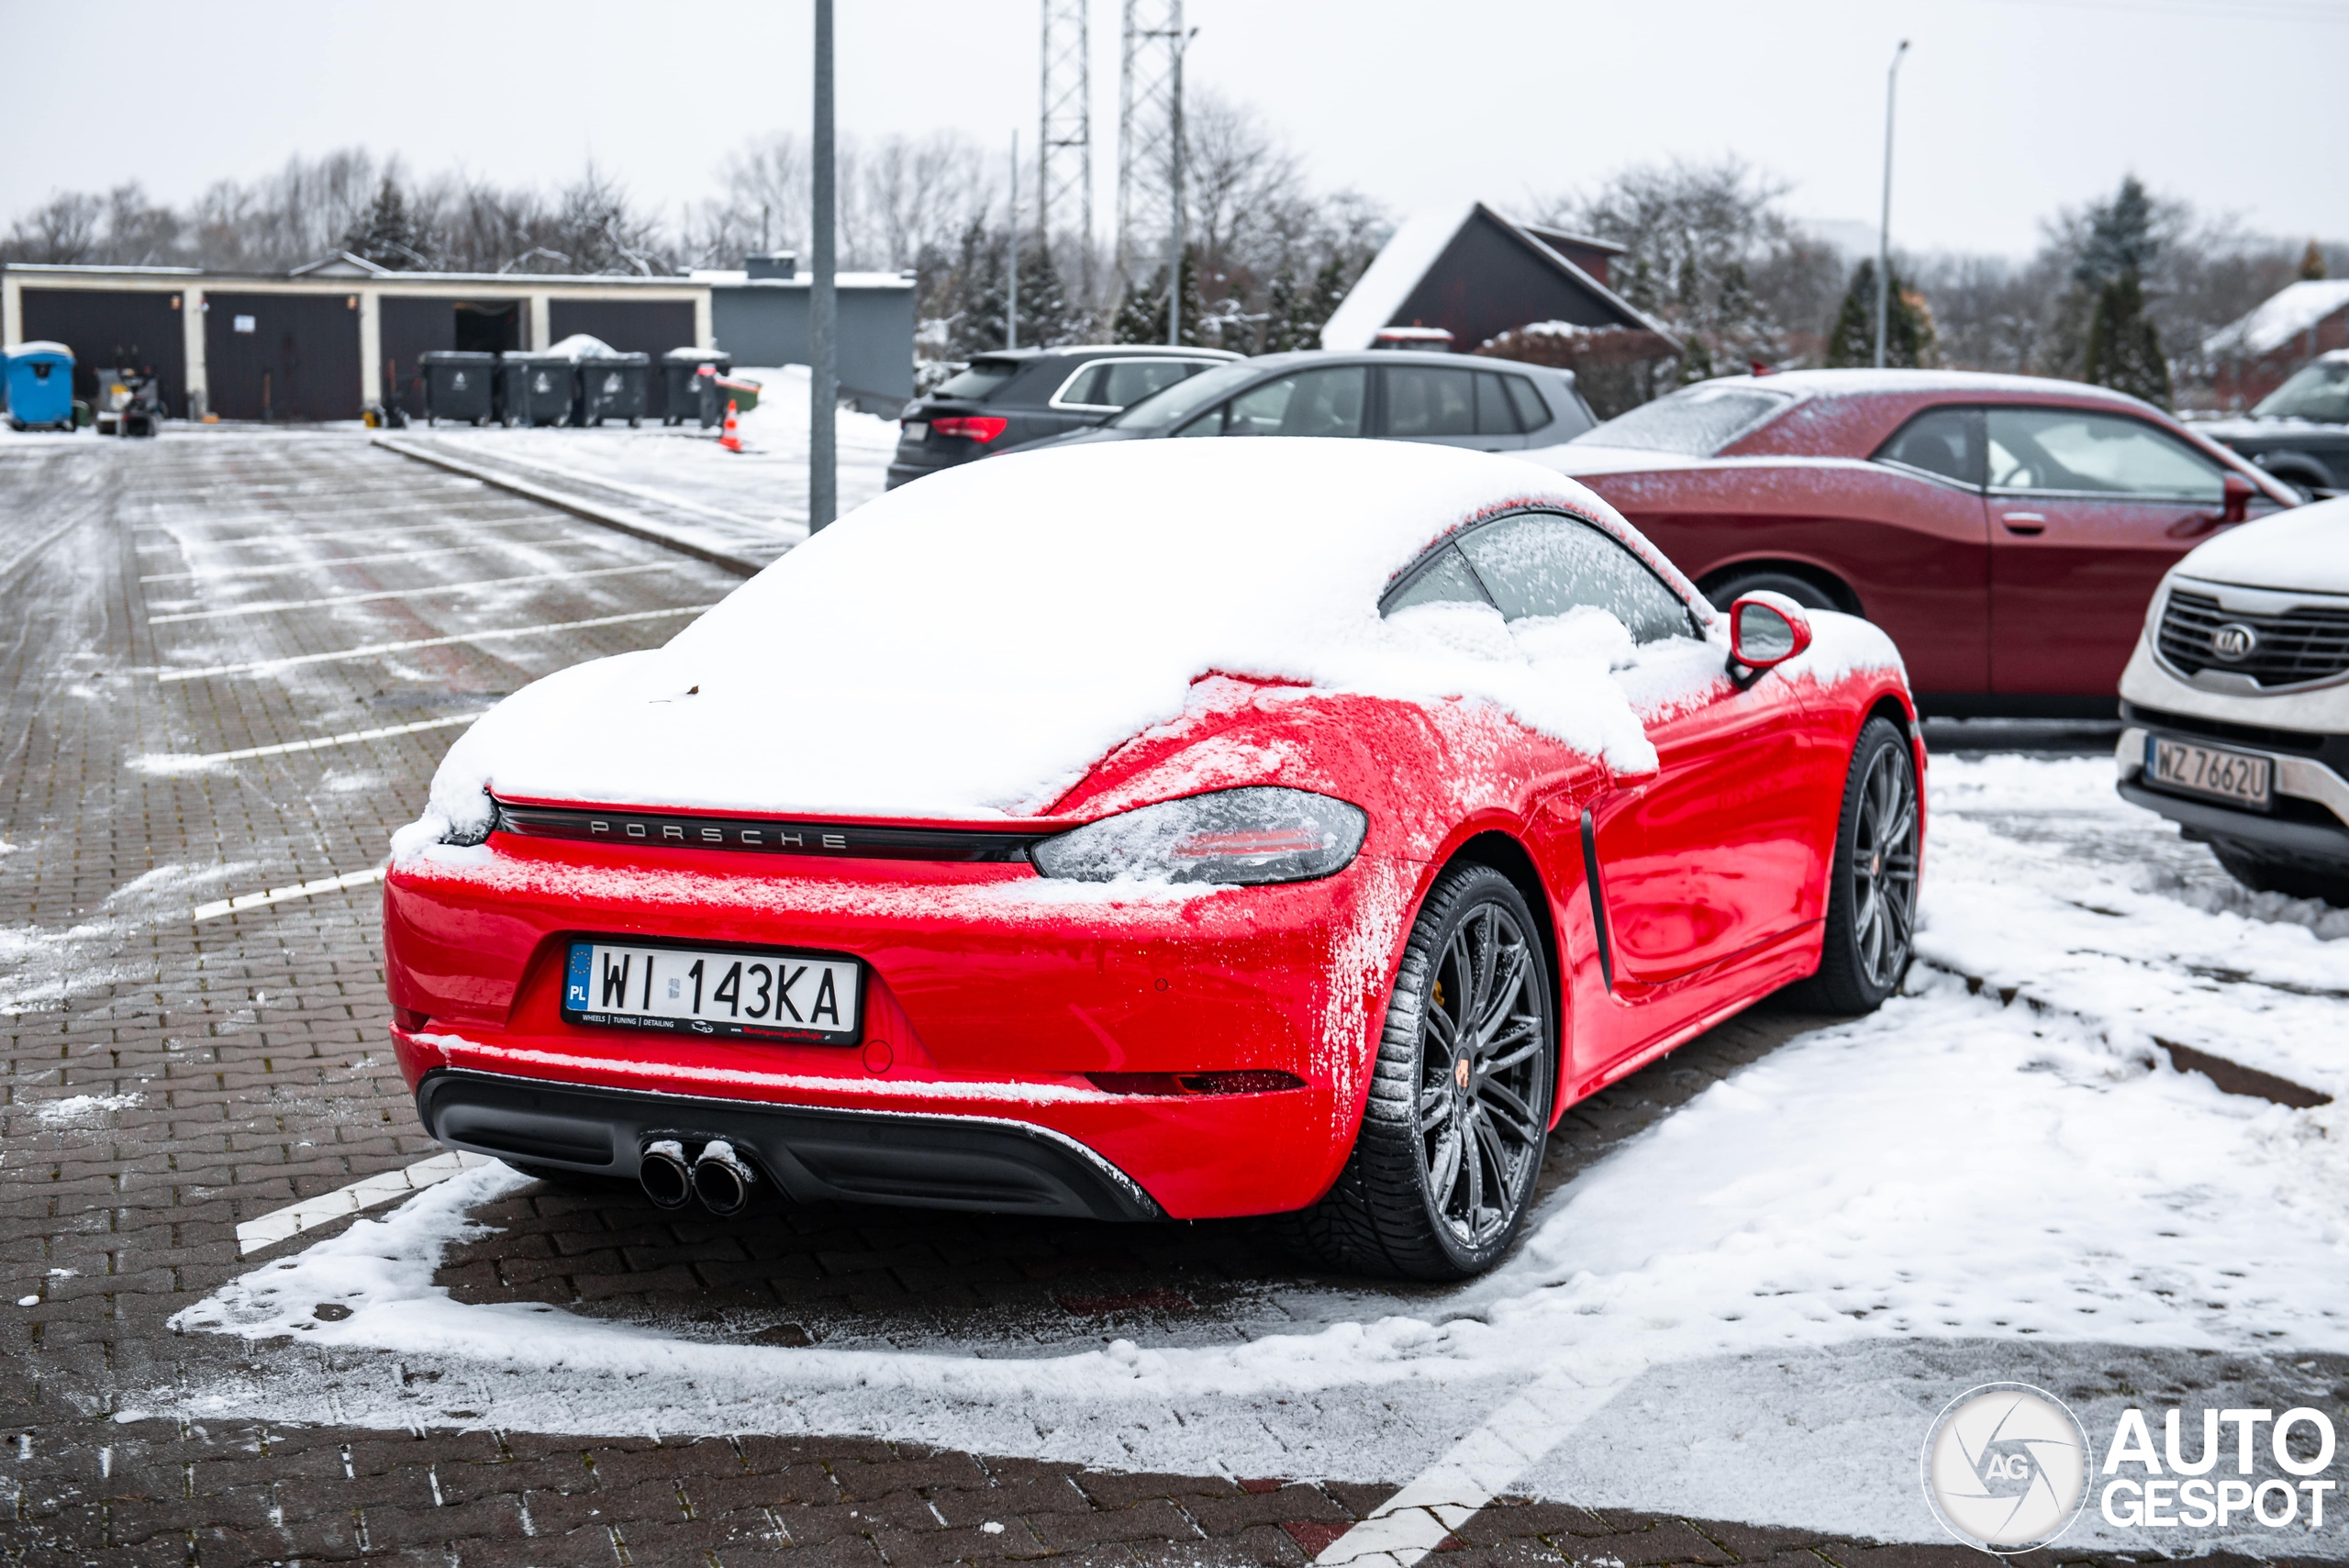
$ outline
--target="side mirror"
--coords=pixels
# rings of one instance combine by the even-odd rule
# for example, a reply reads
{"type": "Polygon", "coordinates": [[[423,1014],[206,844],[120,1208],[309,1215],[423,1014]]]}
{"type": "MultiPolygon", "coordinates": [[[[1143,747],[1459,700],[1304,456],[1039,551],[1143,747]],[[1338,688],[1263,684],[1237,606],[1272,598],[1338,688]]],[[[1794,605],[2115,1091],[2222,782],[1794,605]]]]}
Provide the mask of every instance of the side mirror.
{"type": "Polygon", "coordinates": [[[1731,662],[1757,674],[1798,655],[1810,646],[1814,636],[1807,613],[1794,599],[1780,594],[1763,589],[1740,597],[1730,606],[1731,662]]]}
{"type": "Polygon", "coordinates": [[[2250,504],[2262,494],[2257,486],[2243,474],[2229,471],[2223,477],[2223,502],[2221,520],[2222,524],[2238,524],[2246,520],[2250,504]]]}

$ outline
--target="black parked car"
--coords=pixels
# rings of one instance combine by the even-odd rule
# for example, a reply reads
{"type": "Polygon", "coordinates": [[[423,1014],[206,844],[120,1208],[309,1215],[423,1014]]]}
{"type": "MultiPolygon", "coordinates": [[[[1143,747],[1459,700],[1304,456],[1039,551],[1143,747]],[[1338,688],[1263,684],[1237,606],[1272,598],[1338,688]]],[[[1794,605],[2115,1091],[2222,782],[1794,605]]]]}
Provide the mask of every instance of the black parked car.
{"type": "Polygon", "coordinates": [[[2243,417],[2194,426],[2198,432],[2228,446],[2314,500],[2349,492],[2349,349],[2327,352],[2305,364],[2243,417]]]}
{"type": "Polygon", "coordinates": [[[1090,345],[1014,350],[982,355],[931,394],[913,400],[902,410],[900,443],[887,472],[886,486],[893,488],[928,473],[1063,432],[1089,428],[1152,395],[1199,373],[1240,358],[1228,350],[1139,345],[1090,345]]]}
{"type": "Polygon", "coordinates": [[[1049,445],[1157,437],[1235,436],[1364,437],[1457,445],[1487,451],[1516,450],[1564,442],[1598,423],[1567,371],[1450,353],[1387,350],[1340,352],[1308,350],[1264,356],[1218,367],[1140,402],[1096,428],[1056,438],[1049,445]]]}

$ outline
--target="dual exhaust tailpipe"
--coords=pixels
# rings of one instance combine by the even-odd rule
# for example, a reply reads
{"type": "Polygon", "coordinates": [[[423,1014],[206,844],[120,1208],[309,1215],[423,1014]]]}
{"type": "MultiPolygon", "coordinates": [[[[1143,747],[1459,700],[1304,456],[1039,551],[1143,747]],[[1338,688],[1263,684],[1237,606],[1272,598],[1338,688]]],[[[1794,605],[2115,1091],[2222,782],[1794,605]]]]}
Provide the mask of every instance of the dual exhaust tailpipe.
{"type": "Polygon", "coordinates": [[[751,1168],[725,1140],[707,1140],[689,1162],[679,1140],[664,1139],[647,1143],[640,1161],[640,1183],[648,1198],[664,1209],[680,1209],[697,1200],[709,1213],[722,1218],[736,1215],[747,1207],[756,1178],[751,1168]]]}

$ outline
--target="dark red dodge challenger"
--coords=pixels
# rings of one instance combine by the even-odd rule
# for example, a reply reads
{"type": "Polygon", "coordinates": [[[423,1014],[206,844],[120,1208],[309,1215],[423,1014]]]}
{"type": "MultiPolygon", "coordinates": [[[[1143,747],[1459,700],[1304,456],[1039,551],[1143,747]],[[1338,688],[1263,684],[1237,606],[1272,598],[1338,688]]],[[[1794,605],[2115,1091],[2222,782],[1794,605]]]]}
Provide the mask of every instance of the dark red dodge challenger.
{"type": "Polygon", "coordinates": [[[2299,499],[2286,485],[2140,400],[2092,386],[2046,379],[1932,371],[1816,371],[1708,381],[1645,405],[1564,444],[1525,454],[1579,479],[1613,505],[1720,606],[1760,588],[1787,594],[1806,606],[1863,615],[1886,628],[1901,651],[1920,709],[1946,714],[2107,714],[2156,585],[2174,562],[2219,529],[2299,499]]]}

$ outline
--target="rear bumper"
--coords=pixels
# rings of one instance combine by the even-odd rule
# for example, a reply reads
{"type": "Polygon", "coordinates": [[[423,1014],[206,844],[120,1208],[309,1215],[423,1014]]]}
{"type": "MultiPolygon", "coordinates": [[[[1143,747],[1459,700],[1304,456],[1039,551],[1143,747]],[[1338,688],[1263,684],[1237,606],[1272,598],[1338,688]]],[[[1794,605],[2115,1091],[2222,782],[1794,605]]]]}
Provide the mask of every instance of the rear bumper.
{"type": "Polygon", "coordinates": [[[794,1202],[846,1201],[1114,1220],[1156,1219],[1164,1213],[1135,1181],[1073,1139],[1031,1125],[983,1118],[818,1108],[619,1090],[443,1068],[425,1073],[416,1094],[424,1129],[448,1147],[564,1169],[635,1179],[645,1145],[657,1137],[694,1143],[722,1138],[794,1202]]]}

